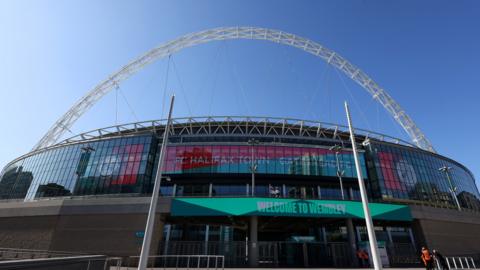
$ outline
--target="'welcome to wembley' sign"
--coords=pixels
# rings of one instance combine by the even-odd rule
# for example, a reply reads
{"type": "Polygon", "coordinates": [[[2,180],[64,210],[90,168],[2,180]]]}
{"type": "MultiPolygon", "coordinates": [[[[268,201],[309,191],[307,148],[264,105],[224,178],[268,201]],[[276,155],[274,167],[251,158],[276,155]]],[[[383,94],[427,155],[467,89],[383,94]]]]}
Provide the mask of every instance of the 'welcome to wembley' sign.
{"type": "MultiPolygon", "coordinates": [[[[255,215],[260,216],[283,216],[306,217],[313,217],[364,218],[363,211],[361,202],[347,201],[321,200],[305,200],[274,198],[176,198],[172,200],[171,213],[172,216],[251,216],[255,215]]],[[[412,219],[409,206],[404,205],[376,203],[370,203],[369,208],[374,219],[383,220],[411,221],[412,219]]]]}

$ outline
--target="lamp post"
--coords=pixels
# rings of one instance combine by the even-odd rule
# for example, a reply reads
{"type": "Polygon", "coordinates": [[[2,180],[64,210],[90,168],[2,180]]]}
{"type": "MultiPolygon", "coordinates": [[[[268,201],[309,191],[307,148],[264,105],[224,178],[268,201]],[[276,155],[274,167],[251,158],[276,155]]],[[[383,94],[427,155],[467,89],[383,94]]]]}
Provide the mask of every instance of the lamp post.
{"type": "Polygon", "coordinates": [[[138,270],[145,270],[146,268],[150,252],[150,248],[151,240],[153,233],[153,228],[160,189],[161,183],[163,166],[166,147],[168,141],[169,131],[173,109],[175,96],[173,95],[171,98],[170,108],[166,124],[164,131],[162,143],[160,151],[157,169],[150,205],[148,215],[146,227],[144,235],[140,257],[139,259],[138,270]]]}
{"type": "Polygon", "coordinates": [[[74,186],[79,186],[77,182],[80,182],[80,178],[85,174],[88,164],[90,158],[90,154],[95,151],[95,148],[94,148],[89,145],[80,148],[81,152],[81,153],[78,165],[75,174],[76,172],[77,177],[76,180],[77,184],[74,186]]]}
{"type": "MultiPolygon", "coordinates": [[[[89,156],[87,156],[81,155],[81,157],[79,163],[79,168],[77,168],[77,175],[83,174],[83,173],[86,168],[87,164],[89,160],[89,156]]],[[[80,148],[80,149],[83,154],[88,155],[95,151],[95,148],[94,148],[89,145],[85,146],[80,148]]]]}
{"type": "Polygon", "coordinates": [[[345,100],[345,109],[349,128],[352,147],[356,169],[359,186],[366,225],[369,240],[369,244],[372,256],[372,260],[374,265],[375,270],[382,270],[382,264],[379,255],[378,247],[375,233],[371,216],[370,210],[368,206],[368,199],[365,186],[363,179],[362,172],[359,161],[355,139],[354,130],[352,123],[350,114],[349,107],[345,100]]]}
{"type": "Polygon", "coordinates": [[[450,193],[453,198],[455,203],[456,203],[458,210],[461,211],[461,207],[459,203],[458,199],[455,192],[457,188],[458,187],[454,187],[451,181],[450,175],[449,171],[453,169],[452,168],[446,165],[438,169],[439,171],[444,172],[448,181],[450,193]]]}
{"type": "Polygon", "coordinates": [[[335,145],[331,147],[328,149],[335,152],[336,162],[337,171],[336,173],[339,180],[340,187],[342,200],[345,200],[344,190],[343,185],[343,181],[342,177],[343,177],[345,171],[344,170],[340,170],[339,155],[343,148],[339,145],[335,145]]]}
{"type": "Polygon", "coordinates": [[[254,146],[259,144],[259,141],[255,139],[249,139],[248,142],[249,145],[251,145],[251,169],[251,196],[253,197],[255,194],[255,174],[257,167],[257,165],[255,159],[254,150],[254,146]]]}

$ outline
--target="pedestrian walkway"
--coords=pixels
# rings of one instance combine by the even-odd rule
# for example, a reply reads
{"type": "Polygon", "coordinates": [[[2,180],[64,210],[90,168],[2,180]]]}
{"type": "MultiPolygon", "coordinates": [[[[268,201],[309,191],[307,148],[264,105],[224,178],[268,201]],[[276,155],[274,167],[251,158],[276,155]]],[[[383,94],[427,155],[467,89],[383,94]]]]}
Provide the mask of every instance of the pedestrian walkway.
{"type": "MultiPolygon", "coordinates": [[[[305,269],[312,270],[335,270],[339,269],[346,270],[359,270],[374,269],[372,268],[226,268],[224,269],[245,270],[256,270],[254,269],[263,270],[307,270],[305,269]]],[[[149,270],[186,270],[191,269],[193,268],[146,268],[149,270]]],[[[415,270],[426,269],[424,268],[385,268],[383,269],[394,270],[415,270]]],[[[135,270],[138,268],[134,267],[121,267],[117,270],[135,270]]],[[[118,269],[116,267],[112,267],[111,270],[116,270],[118,269]]],[[[214,268],[208,268],[210,269],[216,269],[214,268]]]]}

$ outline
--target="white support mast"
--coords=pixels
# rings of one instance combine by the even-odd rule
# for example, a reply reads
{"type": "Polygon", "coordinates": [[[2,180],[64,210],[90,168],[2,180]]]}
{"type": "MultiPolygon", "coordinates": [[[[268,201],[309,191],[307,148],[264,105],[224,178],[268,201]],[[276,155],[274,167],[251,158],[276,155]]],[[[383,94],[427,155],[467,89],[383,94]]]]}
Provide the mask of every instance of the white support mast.
{"type": "Polygon", "coordinates": [[[156,175],[154,182],[154,186],[149,209],[146,227],[143,240],[141,254],[139,260],[138,270],[145,270],[147,265],[150,253],[150,249],[151,239],[153,234],[155,217],[161,183],[164,160],[166,150],[166,146],[168,142],[169,132],[169,128],[170,128],[175,96],[172,94],[168,117],[166,125],[164,129],[163,139],[159,157],[156,175]]]}
{"type": "Polygon", "coordinates": [[[375,270],[382,270],[382,264],[380,259],[379,254],[376,237],[370,211],[368,205],[368,199],[367,194],[359,161],[355,139],[354,130],[352,124],[349,107],[345,100],[345,108],[349,129],[354,158],[359,186],[364,214],[367,230],[372,259],[374,266],[375,270]]]}

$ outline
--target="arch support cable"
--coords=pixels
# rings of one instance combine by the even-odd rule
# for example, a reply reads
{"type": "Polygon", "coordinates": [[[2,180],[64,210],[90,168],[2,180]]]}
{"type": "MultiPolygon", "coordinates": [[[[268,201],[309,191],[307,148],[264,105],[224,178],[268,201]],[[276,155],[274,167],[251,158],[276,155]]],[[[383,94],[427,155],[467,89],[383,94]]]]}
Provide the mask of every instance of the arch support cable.
{"type": "Polygon", "coordinates": [[[131,76],[147,65],[183,49],[209,42],[222,40],[241,39],[264,40],[282,44],[303,50],[322,59],[345,74],[363,88],[390,113],[417,146],[428,151],[435,152],[433,146],[413,121],[385,90],[372,80],[368,75],[335,52],[314,41],[288,33],[271,29],[252,27],[222,27],[188,34],[160,45],[126,65],[96,86],[81,98],[59,119],[55,123],[35,146],[32,150],[37,150],[55,144],[74,123],[99,100],[117,85],[131,76]]]}

